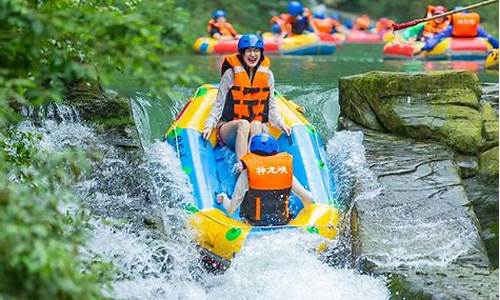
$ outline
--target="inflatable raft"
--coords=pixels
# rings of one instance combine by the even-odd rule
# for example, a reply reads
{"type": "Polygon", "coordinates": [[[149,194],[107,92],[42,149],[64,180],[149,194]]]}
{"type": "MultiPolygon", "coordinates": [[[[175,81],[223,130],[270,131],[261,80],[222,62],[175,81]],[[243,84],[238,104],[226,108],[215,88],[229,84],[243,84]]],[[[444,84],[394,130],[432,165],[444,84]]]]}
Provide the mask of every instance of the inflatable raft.
{"type": "MultiPolygon", "coordinates": [[[[430,51],[425,51],[415,58],[431,60],[484,60],[492,47],[486,38],[445,38],[430,51]]],[[[420,42],[412,44],[396,42],[392,42],[384,45],[383,54],[384,58],[401,59],[410,58],[414,57],[413,53],[414,49],[418,49],[423,45],[420,42]]]]}
{"type": "MultiPolygon", "coordinates": [[[[306,233],[314,233],[326,239],[335,239],[341,217],[340,206],[336,199],[335,183],[328,165],[321,137],[312,125],[303,117],[301,107],[277,93],[274,93],[279,103],[279,108],[287,125],[292,129],[292,135],[288,137],[276,128],[270,127],[270,134],[278,139],[281,152],[285,151],[293,155],[294,176],[314,195],[315,203],[304,207],[299,198],[292,194],[289,200],[289,209],[293,219],[285,226],[251,226],[239,217],[239,209],[230,216],[222,206],[216,202],[216,195],[223,192],[231,196],[238,176],[231,171],[235,161],[235,155],[232,149],[220,146],[216,141],[215,132],[206,142],[202,137],[202,129],[217,95],[217,86],[207,84],[198,88],[193,98],[190,99],[166,133],[166,141],[176,149],[184,171],[188,175],[193,188],[194,202],[187,207],[191,214],[188,221],[190,227],[194,230],[196,242],[203,254],[203,259],[209,261],[210,265],[225,268],[241,249],[247,240],[257,236],[283,230],[302,230],[306,233]]],[[[322,248],[327,244],[317,245],[322,248]]]]}
{"type": "MultiPolygon", "coordinates": [[[[334,53],[336,49],[336,43],[338,39],[330,35],[320,37],[314,34],[305,34],[283,39],[283,42],[277,42],[270,33],[263,33],[264,40],[265,52],[268,53],[276,53],[288,55],[329,55],[334,53]]],[[[223,41],[205,37],[200,37],[195,42],[193,47],[196,52],[200,54],[223,54],[236,53],[238,41],[237,40],[223,41]]]]}
{"type": "Polygon", "coordinates": [[[379,33],[375,32],[363,31],[354,29],[353,28],[347,36],[345,41],[346,43],[355,44],[373,44],[382,43],[383,41],[383,35],[379,33]]]}
{"type": "Polygon", "coordinates": [[[498,70],[499,68],[499,53],[498,49],[493,49],[488,55],[486,58],[484,65],[485,68],[494,70],[494,69],[498,70]]]}

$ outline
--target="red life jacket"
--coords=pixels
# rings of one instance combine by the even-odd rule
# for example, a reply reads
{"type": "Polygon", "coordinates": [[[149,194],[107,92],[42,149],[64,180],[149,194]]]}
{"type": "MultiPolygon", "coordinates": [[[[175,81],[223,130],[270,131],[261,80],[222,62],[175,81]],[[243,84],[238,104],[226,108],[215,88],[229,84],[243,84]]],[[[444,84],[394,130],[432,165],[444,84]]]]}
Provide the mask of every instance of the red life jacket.
{"type": "Polygon", "coordinates": [[[291,191],[293,179],[293,160],[291,155],[287,153],[282,153],[270,156],[262,156],[252,153],[248,153],[240,159],[247,168],[248,175],[249,189],[246,194],[240,208],[240,216],[243,217],[253,225],[286,225],[290,220],[290,216],[288,208],[288,201],[291,191]]]}
{"type": "Polygon", "coordinates": [[[257,120],[263,122],[268,122],[270,92],[269,79],[269,75],[270,59],[264,56],[260,64],[255,71],[252,81],[247,72],[241,63],[239,54],[226,56],[223,66],[229,64],[234,72],[234,78],[233,85],[227,95],[223,112],[221,119],[225,121],[244,119],[250,121],[257,120]]]}
{"type": "Polygon", "coordinates": [[[480,21],[480,16],[476,13],[457,13],[452,16],[452,36],[457,37],[476,37],[478,33],[478,29],[480,21]]]}

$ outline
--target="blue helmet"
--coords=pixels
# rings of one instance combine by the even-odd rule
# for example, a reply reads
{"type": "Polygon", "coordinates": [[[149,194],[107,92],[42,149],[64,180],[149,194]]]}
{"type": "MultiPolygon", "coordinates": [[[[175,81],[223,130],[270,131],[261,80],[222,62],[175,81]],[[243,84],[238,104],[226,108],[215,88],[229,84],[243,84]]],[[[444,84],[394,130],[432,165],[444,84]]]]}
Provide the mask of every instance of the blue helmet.
{"type": "Polygon", "coordinates": [[[340,17],[341,18],[339,13],[335,12],[334,12],[330,15],[330,19],[331,18],[335,20],[340,21],[340,17]]]}
{"type": "Polygon", "coordinates": [[[217,9],[219,10],[214,11],[213,15],[212,15],[214,20],[215,20],[221,17],[226,17],[227,15],[225,11],[221,9],[217,9]]]}
{"type": "Polygon", "coordinates": [[[288,10],[289,14],[295,17],[302,14],[304,11],[304,9],[302,5],[299,1],[290,1],[288,5],[288,10]]]}
{"type": "Polygon", "coordinates": [[[348,29],[352,29],[353,27],[353,23],[351,19],[345,19],[343,25],[348,29]]]}
{"type": "Polygon", "coordinates": [[[264,44],[262,40],[258,35],[252,34],[246,34],[242,36],[241,36],[238,43],[238,51],[241,52],[248,48],[257,48],[263,50],[264,50],[264,44]]]}
{"type": "Polygon", "coordinates": [[[314,18],[319,19],[325,19],[326,17],[324,13],[322,12],[315,12],[313,15],[314,18]]]}
{"type": "Polygon", "coordinates": [[[281,32],[281,26],[277,23],[275,23],[273,24],[271,29],[272,33],[276,34],[280,34],[281,32]]]}
{"type": "MultiPolygon", "coordinates": [[[[455,10],[461,10],[465,8],[461,6],[458,6],[453,9],[453,10],[457,11],[455,10]]],[[[470,12],[467,10],[464,10],[461,12],[465,14],[470,12]]]]}
{"type": "Polygon", "coordinates": [[[279,149],[279,145],[277,140],[273,137],[265,133],[263,133],[252,137],[250,144],[250,152],[263,155],[273,155],[278,153],[279,149]]]}

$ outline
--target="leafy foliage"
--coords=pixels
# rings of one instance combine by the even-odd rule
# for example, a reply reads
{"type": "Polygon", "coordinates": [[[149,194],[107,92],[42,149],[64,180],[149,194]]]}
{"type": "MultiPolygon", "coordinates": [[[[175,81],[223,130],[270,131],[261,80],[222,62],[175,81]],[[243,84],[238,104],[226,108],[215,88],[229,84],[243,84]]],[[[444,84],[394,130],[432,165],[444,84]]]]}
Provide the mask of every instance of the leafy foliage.
{"type": "Polygon", "coordinates": [[[11,130],[0,133],[0,154],[3,158],[0,168],[0,246],[0,297],[19,299],[101,299],[100,285],[100,281],[105,282],[108,266],[102,264],[84,265],[78,257],[78,247],[84,243],[83,235],[87,218],[81,213],[69,214],[65,212],[72,199],[70,186],[78,177],[84,162],[79,155],[72,153],[47,153],[38,149],[39,135],[11,130]]]}
{"type": "Polygon", "coordinates": [[[91,85],[98,81],[106,85],[117,71],[132,76],[151,87],[153,91],[159,93],[168,91],[171,85],[180,82],[187,82],[193,79],[177,71],[175,62],[166,59],[167,55],[184,48],[182,31],[188,15],[172,0],[156,1],[152,0],[136,1],[104,1],[94,0],[82,1],[64,0],[42,1],[14,0],[0,0],[0,70],[0,122],[5,125],[5,121],[13,101],[24,104],[39,104],[45,101],[61,99],[68,86],[75,82],[83,82],[91,85]]]}

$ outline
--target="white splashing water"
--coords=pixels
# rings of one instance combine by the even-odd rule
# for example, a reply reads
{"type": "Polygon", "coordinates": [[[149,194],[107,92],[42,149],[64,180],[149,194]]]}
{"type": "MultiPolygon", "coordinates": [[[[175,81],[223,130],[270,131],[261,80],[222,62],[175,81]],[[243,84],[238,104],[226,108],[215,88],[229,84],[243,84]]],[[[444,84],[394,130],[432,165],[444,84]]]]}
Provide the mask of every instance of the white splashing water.
{"type": "Polygon", "coordinates": [[[384,283],[380,280],[366,275],[361,275],[351,269],[335,269],[321,262],[313,251],[315,242],[313,236],[299,233],[283,232],[284,233],[266,235],[248,242],[242,252],[237,256],[229,270],[222,276],[214,277],[210,285],[214,287],[208,293],[209,299],[388,299],[388,293],[384,283]]]}
{"type": "Polygon", "coordinates": [[[342,131],[336,132],[335,137],[328,141],[327,150],[334,174],[335,180],[337,184],[337,193],[343,201],[350,201],[352,206],[356,201],[364,200],[368,201],[376,199],[376,196],[380,194],[381,190],[373,173],[367,167],[364,147],[362,143],[364,134],[360,131],[342,131]],[[356,198],[352,198],[354,194],[356,198]]]}
{"type": "MultiPolygon", "coordinates": [[[[106,143],[92,128],[82,123],[66,122],[59,123],[48,120],[39,127],[27,122],[20,126],[26,130],[36,130],[43,135],[42,142],[44,149],[55,151],[71,148],[102,151],[104,157],[93,165],[96,170],[92,176],[79,183],[74,189],[92,214],[92,227],[87,245],[82,250],[82,255],[90,259],[112,262],[118,273],[106,295],[118,299],[343,299],[389,299],[389,293],[382,279],[359,274],[355,269],[336,269],[321,262],[314,251],[315,236],[287,232],[269,235],[249,241],[240,254],[235,258],[231,267],[225,274],[217,276],[199,272],[198,254],[190,233],[184,227],[185,215],[180,205],[192,201],[191,186],[187,177],[182,171],[174,150],[167,144],[157,142],[146,148],[141,162],[134,162],[119,149],[106,143]],[[143,216],[149,214],[161,217],[161,230],[148,228],[143,222],[143,216]]],[[[363,172],[363,155],[358,136],[340,133],[329,142],[328,153],[335,158],[334,165],[347,174],[352,171],[363,172]]]]}

